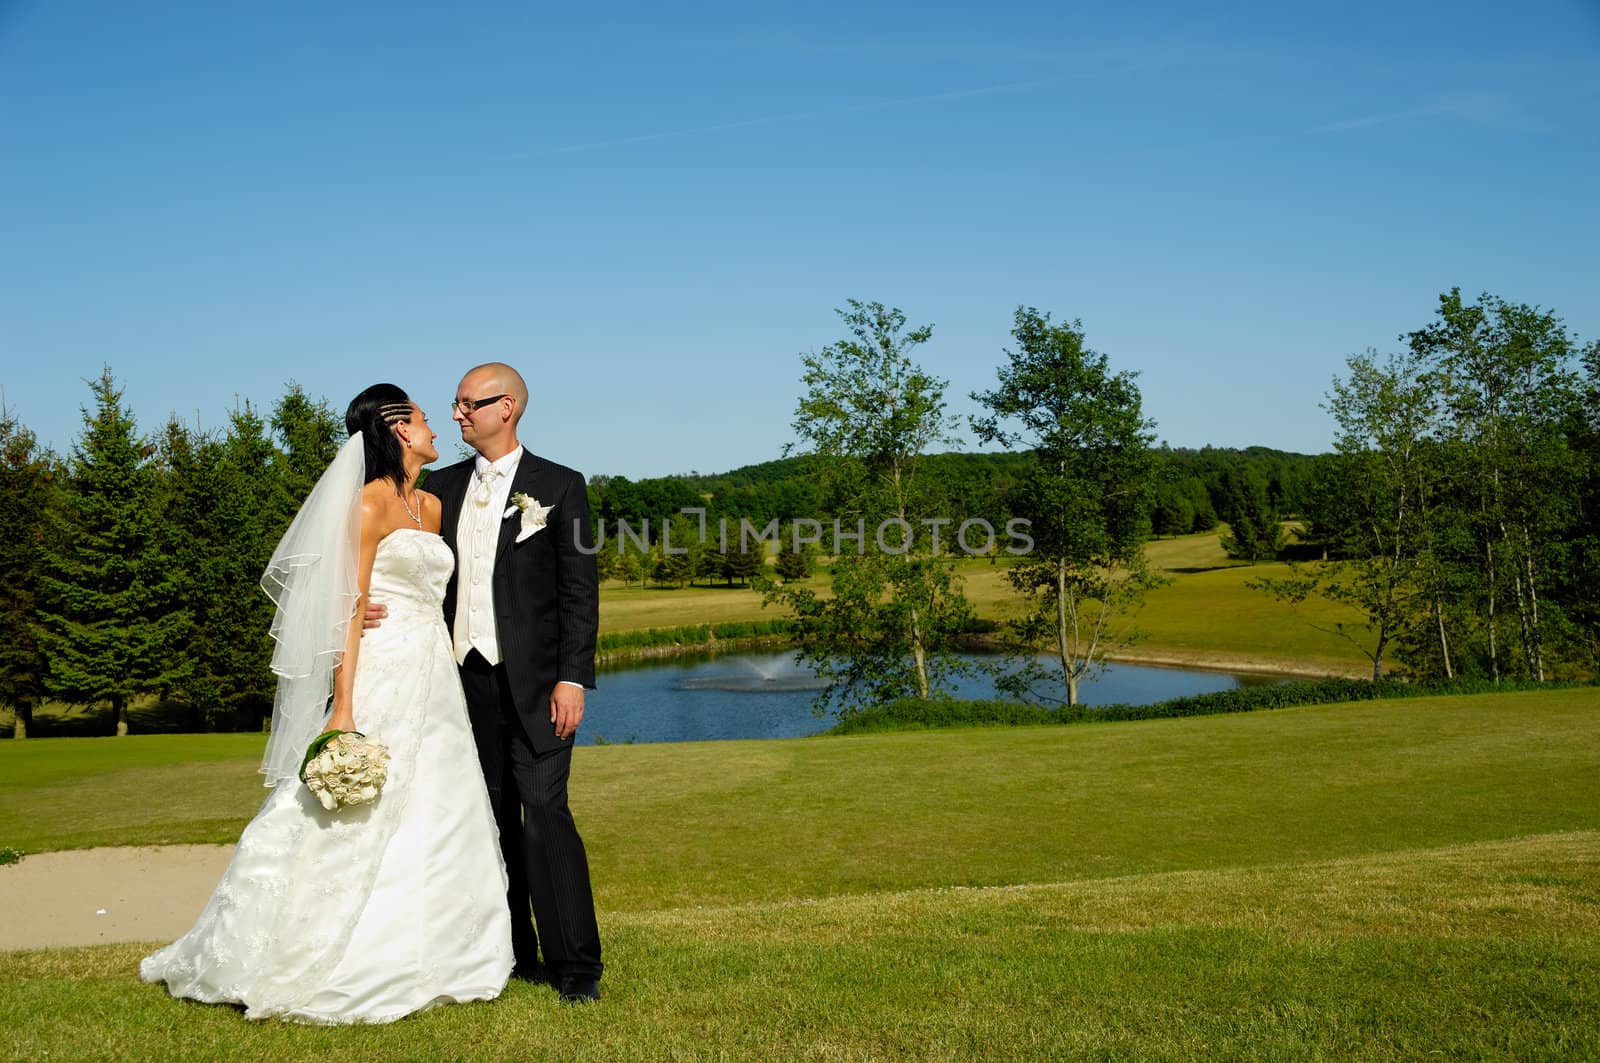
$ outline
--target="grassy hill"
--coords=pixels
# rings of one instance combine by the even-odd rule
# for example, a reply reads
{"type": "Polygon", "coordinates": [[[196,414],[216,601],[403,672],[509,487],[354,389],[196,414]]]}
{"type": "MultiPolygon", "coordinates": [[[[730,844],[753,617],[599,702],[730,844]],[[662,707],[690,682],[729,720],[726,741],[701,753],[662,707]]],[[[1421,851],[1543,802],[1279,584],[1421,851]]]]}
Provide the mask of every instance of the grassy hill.
{"type": "MultiPolygon", "coordinates": [[[[1336,621],[1360,623],[1357,611],[1323,602],[1309,602],[1293,608],[1245,585],[1250,580],[1287,574],[1287,566],[1276,561],[1249,565],[1226,558],[1216,532],[1151,541],[1145,548],[1151,568],[1169,581],[1149,594],[1144,608],[1131,622],[1142,634],[1137,643],[1116,653],[1117,658],[1241,670],[1282,671],[1319,675],[1370,675],[1370,663],[1354,645],[1330,630],[1336,621]]],[[[608,632],[775,618],[784,614],[775,609],[763,609],[758,593],[744,587],[696,587],[674,588],[626,586],[612,582],[601,592],[601,631],[608,632]]],[[[1007,564],[966,558],[958,566],[966,593],[980,616],[1000,620],[1016,615],[1020,600],[1006,578],[1007,564]]],[[[828,575],[821,571],[813,580],[820,589],[829,586],[828,575]]]]}

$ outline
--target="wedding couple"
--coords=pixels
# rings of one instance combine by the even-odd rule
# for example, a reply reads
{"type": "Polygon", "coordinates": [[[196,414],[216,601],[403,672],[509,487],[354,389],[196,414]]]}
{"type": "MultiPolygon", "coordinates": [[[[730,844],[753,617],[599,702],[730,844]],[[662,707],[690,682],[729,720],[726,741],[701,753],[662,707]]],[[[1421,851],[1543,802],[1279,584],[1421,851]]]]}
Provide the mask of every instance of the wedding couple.
{"type": "Polygon", "coordinates": [[[495,362],[469,370],[457,389],[451,416],[478,457],[430,474],[427,493],[415,488],[419,472],[439,456],[425,414],[396,386],[379,383],[356,396],[345,415],[350,437],[291,523],[262,581],[275,603],[273,668],[280,680],[263,768],[272,792],[241,836],[230,864],[193,929],[143,961],[140,974],[180,997],[244,1005],[246,1017],[325,1023],[387,1022],[435,1004],[494,998],[512,976],[550,980],[567,1003],[598,1001],[602,963],[585,850],[566,803],[572,745],[592,678],[598,604],[595,559],[587,553],[589,509],[582,475],[528,453],[516,438],[529,396],[520,374],[495,362]],[[375,802],[328,813],[297,779],[306,745],[326,730],[359,731],[390,750],[388,779],[375,802]]]}

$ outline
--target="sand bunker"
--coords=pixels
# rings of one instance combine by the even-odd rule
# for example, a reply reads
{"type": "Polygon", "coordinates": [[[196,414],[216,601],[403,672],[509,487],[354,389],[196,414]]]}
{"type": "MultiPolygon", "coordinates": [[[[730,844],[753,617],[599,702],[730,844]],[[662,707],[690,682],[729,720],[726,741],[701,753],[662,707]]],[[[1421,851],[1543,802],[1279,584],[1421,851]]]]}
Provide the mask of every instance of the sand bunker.
{"type": "Polygon", "coordinates": [[[133,941],[170,942],[188,930],[199,915],[232,855],[233,846],[180,845],[143,847],[115,847],[28,855],[18,864],[0,867],[0,892],[15,902],[0,907],[0,950],[91,945],[133,941]]]}

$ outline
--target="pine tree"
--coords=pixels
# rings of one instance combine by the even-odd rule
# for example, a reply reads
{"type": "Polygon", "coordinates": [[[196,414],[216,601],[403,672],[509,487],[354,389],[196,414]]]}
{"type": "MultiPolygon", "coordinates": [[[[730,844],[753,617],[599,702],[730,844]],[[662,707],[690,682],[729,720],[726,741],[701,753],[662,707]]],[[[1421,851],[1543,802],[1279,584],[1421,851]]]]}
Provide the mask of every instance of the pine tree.
{"type": "Polygon", "coordinates": [[[1219,522],[1211,497],[1204,484],[1198,477],[1190,476],[1183,480],[1181,486],[1193,507],[1194,515],[1192,530],[1196,532],[1204,532],[1213,530],[1219,522]]]}
{"type": "Polygon", "coordinates": [[[643,580],[649,571],[649,555],[627,546],[619,538],[613,547],[608,547],[605,553],[613,558],[611,566],[613,578],[621,579],[627,586],[643,580]]]}
{"type": "Polygon", "coordinates": [[[1173,483],[1166,483],[1157,488],[1151,517],[1153,532],[1157,535],[1180,535],[1188,533],[1193,526],[1195,518],[1194,506],[1180,485],[1173,483]]]}
{"type": "Polygon", "coordinates": [[[31,626],[37,605],[39,569],[45,529],[44,516],[51,499],[52,462],[50,456],[40,451],[35,436],[7,410],[0,407],[0,545],[0,586],[6,589],[0,596],[0,702],[11,706],[15,715],[14,738],[26,738],[33,711],[43,694],[44,661],[31,626]]]}
{"type": "Polygon", "coordinates": [[[282,501],[286,511],[284,527],[336,455],[346,435],[343,422],[324,400],[312,401],[298,384],[292,384],[274,408],[271,425],[282,446],[276,478],[282,485],[282,501]]]}
{"type": "Polygon", "coordinates": [[[810,543],[803,544],[797,551],[791,543],[779,549],[774,568],[777,575],[787,582],[794,582],[809,578],[812,573],[814,549],[810,543]]]}
{"type": "Polygon", "coordinates": [[[110,702],[116,735],[127,734],[129,702],[139,696],[164,694],[185,676],[189,662],[178,650],[190,632],[192,617],[179,601],[177,567],[162,549],[154,473],[129,411],[121,406],[122,393],[108,368],[91,386],[95,408],[83,410],[84,429],[69,463],[59,508],[51,511],[43,554],[42,601],[34,631],[48,664],[44,688],[53,696],[74,703],[110,702]]]}
{"type": "Polygon", "coordinates": [[[699,577],[715,575],[707,569],[711,553],[700,537],[698,522],[683,515],[670,517],[669,525],[663,529],[662,553],[670,579],[677,579],[680,586],[685,582],[692,586],[699,577]],[[666,551],[669,544],[671,548],[671,554],[666,551]]]}
{"type": "Polygon", "coordinates": [[[681,588],[690,579],[691,573],[687,554],[667,553],[658,546],[652,552],[651,577],[659,584],[675,584],[681,588]]]}
{"type": "Polygon", "coordinates": [[[730,584],[734,582],[747,583],[759,575],[765,566],[765,556],[763,546],[754,543],[748,544],[746,549],[737,549],[735,544],[730,543],[728,552],[718,555],[721,560],[721,572],[730,584]]]}
{"type": "Polygon", "coordinates": [[[248,404],[230,414],[230,432],[221,440],[192,432],[176,422],[169,423],[160,443],[166,474],[163,490],[165,525],[171,532],[169,550],[178,559],[183,598],[193,613],[194,627],[185,649],[194,668],[173,690],[174,698],[190,707],[203,730],[246,719],[257,728],[271,705],[273,682],[270,670],[271,601],[258,590],[259,578],[283,529],[279,486],[272,476],[275,451],[265,436],[265,423],[248,404]]]}
{"type": "Polygon", "coordinates": [[[1271,503],[1266,480],[1255,468],[1248,466],[1240,470],[1229,470],[1223,480],[1226,507],[1223,517],[1232,533],[1221,538],[1222,545],[1228,556],[1253,562],[1273,559],[1284,545],[1284,535],[1277,511],[1271,503]]]}

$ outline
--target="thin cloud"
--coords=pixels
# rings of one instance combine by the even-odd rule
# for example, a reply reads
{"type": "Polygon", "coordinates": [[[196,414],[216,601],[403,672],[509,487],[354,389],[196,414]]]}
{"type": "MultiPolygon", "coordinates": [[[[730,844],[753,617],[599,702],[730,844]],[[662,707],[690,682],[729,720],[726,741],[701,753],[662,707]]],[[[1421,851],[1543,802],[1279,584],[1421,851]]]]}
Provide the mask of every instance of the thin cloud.
{"type": "Polygon", "coordinates": [[[1427,121],[1438,118],[1448,118],[1507,131],[1535,133],[1562,133],[1561,129],[1543,112],[1545,104],[1594,96],[1598,90],[1592,85],[1541,93],[1493,92],[1458,94],[1413,107],[1352,117],[1312,127],[1307,133],[1347,133],[1399,123],[1427,121]]]}
{"type": "Polygon", "coordinates": [[[1005,92],[1023,91],[1062,81],[1061,77],[1050,77],[859,104],[805,111],[782,113],[726,122],[595,141],[549,148],[534,152],[536,156],[561,155],[627,145],[721,132],[729,130],[832,117],[898,107],[976,97],[1005,92]]]}
{"type": "Polygon", "coordinates": [[[1460,109],[1451,104],[1437,103],[1394,111],[1374,113],[1340,120],[1313,127],[1309,132],[1317,133],[1328,132],[1346,132],[1372,128],[1395,123],[1412,121],[1447,115],[1460,115],[1460,109]]]}

